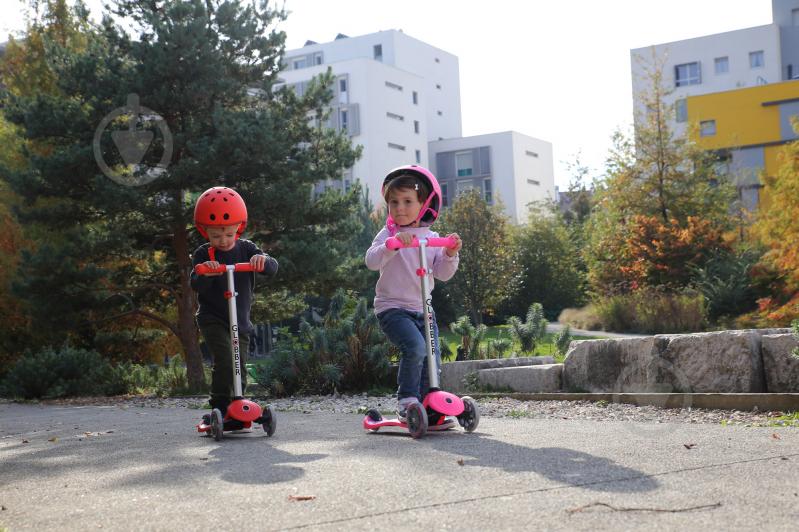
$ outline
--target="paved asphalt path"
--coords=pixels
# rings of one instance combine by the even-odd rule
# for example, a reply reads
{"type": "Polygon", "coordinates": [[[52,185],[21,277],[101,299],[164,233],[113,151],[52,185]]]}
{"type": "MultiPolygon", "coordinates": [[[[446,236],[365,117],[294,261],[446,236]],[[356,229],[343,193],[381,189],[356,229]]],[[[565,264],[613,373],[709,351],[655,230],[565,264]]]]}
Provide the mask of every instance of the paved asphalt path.
{"type": "Polygon", "coordinates": [[[279,413],[277,433],[270,439],[260,430],[228,437],[219,443],[192,432],[199,411],[190,409],[0,404],[0,530],[451,530],[796,530],[799,522],[799,429],[591,421],[484,418],[475,434],[454,430],[415,440],[399,432],[364,433],[359,415],[310,413],[279,413]]]}

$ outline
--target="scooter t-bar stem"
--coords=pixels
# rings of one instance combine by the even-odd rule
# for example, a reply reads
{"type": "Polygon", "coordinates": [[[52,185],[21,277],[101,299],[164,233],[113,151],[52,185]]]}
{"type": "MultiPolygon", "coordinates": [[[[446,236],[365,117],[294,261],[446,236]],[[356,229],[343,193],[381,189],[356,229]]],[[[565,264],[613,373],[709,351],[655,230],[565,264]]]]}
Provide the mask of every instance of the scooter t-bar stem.
{"type": "MultiPolygon", "coordinates": [[[[456,240],[451,237],[433,237],[424,239],[426,247],[436,247],[455,248],[456,244],[456,240]]],[[[389,237],[385,242],[386,247],[391,250],[394,250],[404,248],[418,248],[420,243],[416,236],[413,236],[413,240],[409,245],[405,245],[396,237],[389,237]]]]}

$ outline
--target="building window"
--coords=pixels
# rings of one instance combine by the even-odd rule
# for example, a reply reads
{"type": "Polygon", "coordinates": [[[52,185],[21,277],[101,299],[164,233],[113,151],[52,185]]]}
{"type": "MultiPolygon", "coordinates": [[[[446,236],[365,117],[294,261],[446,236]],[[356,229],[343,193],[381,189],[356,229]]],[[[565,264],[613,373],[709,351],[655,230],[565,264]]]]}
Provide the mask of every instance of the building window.
{"type": "Polygon", "coordinates": [[[493,199],[492,198],[492,186],[491,179],[489,178],[483,180],[483,193],[484,199],[487,204],[492,204],[493,199]]]}
{"type": "Polygon", "coordinates": [[[441,183],[440,186],[441,190],[442,202],[442,207],[447,207],[448,205],[448,187],[447,183],[441,183]]]}
{"type": "Polygon", "coordinates": [[[412,102],[414,105],[418,105],[418,95],[417,91],[413,91],[412,94],[412,102]]]}
{"type": "Polygon", "coordinates": [[[414,133],[419,134],[420,130],[420,125],[419,121],[415,120],[414,121],[414,133]]]}
{"type": "Polygon", "coordinates": [[[344,131],[348,131],[348,114],[347,110],[342,109],[341,111],[340,109],[340,121],[341,129],[344,131]]]}
{"type": "Polygon", "coordinates": [[[378,44],[373,46],[373,55],[374,59],[378,61],[382,61],[382,45],[378,44]]]}
{"type": "Polygon", "coordinates": [[[339,81],[339,102],[344,104],[348,103],[348,82],[346,78],[340,78],[339,81]]]}
{"type": "Polygon", "coordinates": [[[292,68],[296,70],[297,69],[301,69],[306,67],[306,60],[304,56],[303,58],[295,59],[292,62],[292,68]]]}
{"type": "Polygon", "coordinates": [[[729,72],[729,61],[727,56],[723,57],[719,57],[714,59],[714,67],[716,75],[725,74],[729,72]]]}
{"type": "Polygon", "coordinates": [[[540,181],[533,179],[529,179],[528,177],[527,181],[529,185],[530,184],[536,186],[540,186],[540,181]]]}
{"type": "Polygon", "coordinates": [[[793,26],[799,27],[799,8],[795,9],[792,9],[791,14],[792,12],[792,22],[793,26]]]}
{"type": "Polygon", "coordinates": [[[396,149],[401,151],[405,151],[406,149],[406,147],[405,146],[393,143],[388,143],[388,147],[394,149],[396,149]]]}
{"type": "Polygon", "coordinates": [[[525,153],[528,156],[535,157],[533,158],[537,158],[539,157],[538,153],[532,151],[526,150],[525,153]]]}
{"type": "Polygon", "coordinates": [[[340,92],[346,92],[347,90],[347,80],[345,79],[340,79],[339,82],[339,88],[340,92]]]}
{"type": "Polygon", "coordinates": [[[715,120],[709,120],[705,121],[700,121],[700,137],[714,136],[716,133],[716,124],[715,120]]]}
{"type": "Polygon", "coordinates": [[[749,61],[751,69],[760,68],[764,67],[764,52],[762,51],[749,52],[749,61]]]}
{"type": "Polygon", "coordinates": [[[385,86],[398,91],[402,91],[403,87],[402,86],[392,82],[386,81],[385,86]]]}
{"type": "Polygon", "coordinates": [[[467,191],[475,189],[473,181],[471,180],[458,180],[456,183],[456,196],[457,196],[467,191]]]}
{"type": "Polygon", "coordinates": [[[421,151],[419,150],[415,150],[415,160],[417,164],[421,164],[421,151]]]}
{"type": "Polygon", "coordinates": [[[404,121],[404,116],[389,112],[387,112],[386,115],[389,118],[400,121],[404,121]]]}
{"type": "Polygon", "coordinates": [[[697,84],[701,84],[700,64],[696,61],[691,63],[681,64],[675,66],[675,86],[677,87],[697,84]]]}
{"type": "Polygon", "coordinates": [[[456,175],[460,177],[473,175],[473,162],[472,151],[466,151],[466,152],[455,153],[456,171],[456,175]]]}
{"type": "Polygon", "coordinates": [[[675,101],[675,118],[676,122],[687,122],[687,100],[683,98],[675,101]]]}
{"type": "Polygon", "coordinates": [[[317,52],[319,53],[314,54],[313,59],[314,57],[314,64],[317,65],[321,65],[323,57],[321,52],[317,52]]]}
{"type": "Polygon", "coordinates": [[[438,57],[435,57],[435,61],[436,63],[440,63],[440,61],[438,57]]]}

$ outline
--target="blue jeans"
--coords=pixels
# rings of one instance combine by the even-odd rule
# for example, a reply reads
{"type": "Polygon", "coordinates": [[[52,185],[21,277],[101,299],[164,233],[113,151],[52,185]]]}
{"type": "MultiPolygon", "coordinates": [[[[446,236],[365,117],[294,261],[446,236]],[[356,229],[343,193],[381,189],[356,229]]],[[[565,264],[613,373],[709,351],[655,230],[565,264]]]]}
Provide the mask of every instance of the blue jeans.
{"type": "MultiPolygon", "coordinates": [[[[389,309],[377,315],[381,329],[392,343],[400,349],[401,353],[398,374],[398,399],[409,397],[415,397],[421,401],[429,390],[429,382],[427,366],[427,350],[424,313],[418,312],[413,312],[401,309],[389,309]]],[[[433,341],[433,346],[436,363],[436,371],[440,372],[440,352],[439,347],[438,328],[434,312],[432,318],[434,336],[433,341]]]]}

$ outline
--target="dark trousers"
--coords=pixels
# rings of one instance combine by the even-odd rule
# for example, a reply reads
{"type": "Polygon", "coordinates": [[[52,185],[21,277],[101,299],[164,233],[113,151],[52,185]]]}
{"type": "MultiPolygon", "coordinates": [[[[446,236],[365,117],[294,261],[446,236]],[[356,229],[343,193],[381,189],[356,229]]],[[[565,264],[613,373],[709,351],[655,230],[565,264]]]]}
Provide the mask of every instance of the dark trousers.
{"type": "MultiPolygon", "coordinates": [[[[230,329],[229,325],[219,322],[200,324],[200,328],[204,341],[213,357],[213,365],[211,389],[209,402],[212,408],[218,408],[224,414],[233,397],[234,391],[233,358],[232,360],[230,329]]],[[[239,333],[239,345],[242,389],[242,395],[247,385],[246,358],[249,348],[249,333],[239,333]]]]}

